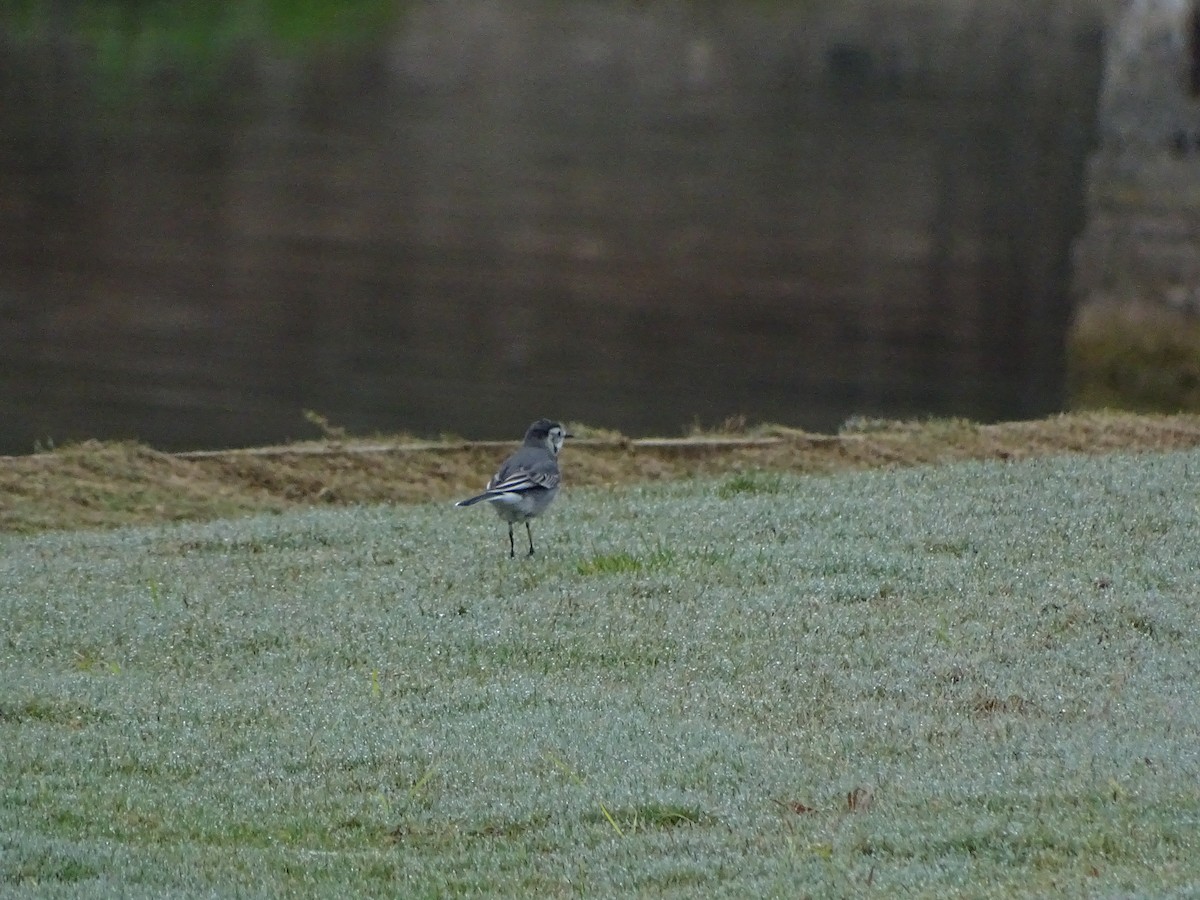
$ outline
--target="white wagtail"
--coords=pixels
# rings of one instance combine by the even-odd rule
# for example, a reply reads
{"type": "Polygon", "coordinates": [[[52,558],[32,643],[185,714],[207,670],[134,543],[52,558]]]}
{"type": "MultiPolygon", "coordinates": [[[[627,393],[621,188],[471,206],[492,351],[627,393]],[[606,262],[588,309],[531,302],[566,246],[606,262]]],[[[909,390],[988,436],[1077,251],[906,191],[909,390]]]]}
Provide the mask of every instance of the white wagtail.
{"type": "Polygon", "coordinates": [[[547,419],[540,419],[529,425],[522,446],[503,462],[483,493],[455,503],[459,507],[470,506],[485,500],[491,504],[501,518],[507,521],[510,544],[510,558],[516,557],[512,525],[519,522],[525,522],[529,543],[529,556],[535,554],[529,520],[543,513],[557,495],[560,482],[560,472],[557,457],[566,438],[572,437],[561,424],[547,419]]]}

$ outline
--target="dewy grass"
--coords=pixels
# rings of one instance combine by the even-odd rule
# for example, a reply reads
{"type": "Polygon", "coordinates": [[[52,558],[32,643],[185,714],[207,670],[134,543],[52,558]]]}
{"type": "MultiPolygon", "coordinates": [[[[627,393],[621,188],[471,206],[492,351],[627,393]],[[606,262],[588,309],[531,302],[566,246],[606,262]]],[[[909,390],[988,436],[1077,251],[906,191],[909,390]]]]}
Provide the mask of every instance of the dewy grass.
{"type": "Polygon", "coordinates": [[[1200,890],[1200,555],[1199,451],[961,464],[826,476],[779,475],[769,491],[720,492],[721,479],[566,492],[544,522],[538,557],[510,561],[496,545],[493,523],[440,505],[351,507],[190,524],[0,538],[0,893],[31,897],[532,895],[663,896],[1021,896],[1189,896],[1200,890]],[[588,565],[628,557],[642,564],[592,572],[588,565]]]}

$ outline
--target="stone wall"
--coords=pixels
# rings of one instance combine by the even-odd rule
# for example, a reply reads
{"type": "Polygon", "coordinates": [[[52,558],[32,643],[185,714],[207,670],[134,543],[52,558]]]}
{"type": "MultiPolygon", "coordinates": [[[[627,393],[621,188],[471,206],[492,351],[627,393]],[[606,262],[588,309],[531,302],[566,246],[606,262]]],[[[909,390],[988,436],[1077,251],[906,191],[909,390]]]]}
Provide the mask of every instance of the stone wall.
{"type": "Polygon", "coordinates": [[[1081,304],[1146,303],[1180,311],[1200,313],[1200,82],[1192,85],[1192,71],[1200,35],[1193,33],[1197,4],[1192,0],[1133,0],[1121,11],[1111,29],[1099,106],[1099,143],[1090,165],[1086,231],[1078,242],[1075,261],[1076,286],[1081,304]]]}
{"type": "Polygon", "coordinates": [[[1074,253],[1074,285],[1077,307],[1070,336],[1073,398],[1080,405],[1113,405],[1149,409],[1200,409],[1200,68],[1200,5],[1193,0],[1131,0],[1110,11],[1104,78],[1099,99],[1098,143],[1089,167],[1086,225],[1074,253]]]}

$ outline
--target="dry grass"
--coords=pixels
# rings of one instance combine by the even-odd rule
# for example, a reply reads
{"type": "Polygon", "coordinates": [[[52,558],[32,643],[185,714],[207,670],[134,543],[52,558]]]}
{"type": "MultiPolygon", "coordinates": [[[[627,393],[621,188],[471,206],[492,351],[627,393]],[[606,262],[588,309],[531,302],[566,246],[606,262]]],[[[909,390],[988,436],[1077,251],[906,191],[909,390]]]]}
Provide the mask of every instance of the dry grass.
{"type": "MultiPolygon", "coordinates": [[[[41,454],[0,458],[0,531],[16,532],[98,527],[177,520],[203,520],[307,506],[442,501],[479,488],[511,442],[418,441],[399,437],[394,440],[341,440],[232,451],[166,454],[138,444],[88,442],[41,454]]],[[[1157,416],[1110,413],[1059,415],[1045,420],[982,425],[961,420],[934,420],[926,422],[851,421],[837,435],[821,435],[775,426],[744,427],[734,422],[727,431],[673,439],[634,439],[575,425],[579,438],[570,445],[563,462],[569,486],[618,484],[750,471],[826,472],[980,459],[1013,459],[1063,454],[1178,450],[1200,446],[1200,415],[1157,416]]]]}

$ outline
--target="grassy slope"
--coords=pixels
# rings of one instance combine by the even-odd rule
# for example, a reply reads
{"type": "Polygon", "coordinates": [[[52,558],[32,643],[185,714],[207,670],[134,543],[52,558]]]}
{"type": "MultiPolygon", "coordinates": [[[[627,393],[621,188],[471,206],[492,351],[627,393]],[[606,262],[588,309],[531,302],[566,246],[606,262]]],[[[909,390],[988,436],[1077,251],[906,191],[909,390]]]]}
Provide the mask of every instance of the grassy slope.
{"type": "Polygon", "coordinates": [[[240,520],[0,539],[0,768],[0,885],[33,896],[161,896],[165,891],[439,896],[452,893],[842,896],[874,888],[884,896],[1157,895],[1200,891],[1200,687],[1197,451],[946,465],[820,476],[749,470],[708,480],[569,490],[538,528],[541,556],[509,562],[496,517],[440,504],[314,510],[240,520]]]}

